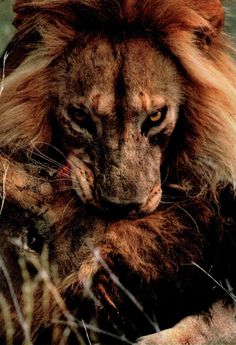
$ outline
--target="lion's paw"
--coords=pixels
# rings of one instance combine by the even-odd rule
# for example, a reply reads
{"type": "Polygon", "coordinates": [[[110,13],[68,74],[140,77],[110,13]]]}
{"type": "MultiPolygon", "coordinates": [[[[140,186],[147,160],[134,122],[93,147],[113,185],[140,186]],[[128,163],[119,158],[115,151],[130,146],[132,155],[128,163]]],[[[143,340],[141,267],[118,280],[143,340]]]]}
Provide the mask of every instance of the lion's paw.
{"type": "Polygon", "coordinates": [[[141,338],[138,339],[136,345],[205,345],[206,343],[206,338],[198,334],[199,335],[193,334],[191,334],[191,331],[184,330],[172,328],[173,329],[168,329],[151,335],[145,336],[141,338]]]}
{"type": "Polygon", "coordinates": [[[199,315],[189,316],[183,319],[173,327],[151,335],[145,336],[137,340],[137,345],[206,345],[211,343],[212,337],[212,333],[211,328],[208,323],[205,322],[203,317],[199,315]]]}
{"type": "Polygon", "coordinates": [[[211,345],[236,345],[236,322],[235,315],[236,311],[235,308],[229,306],[227,307],[220,302],[213,305],[209,312],[210,317],[206,319],[206,316],[202,315],[189,316],[183,319],[173,327],[151,335],[145,336],[137,340],[136,345],[211,345]]]}

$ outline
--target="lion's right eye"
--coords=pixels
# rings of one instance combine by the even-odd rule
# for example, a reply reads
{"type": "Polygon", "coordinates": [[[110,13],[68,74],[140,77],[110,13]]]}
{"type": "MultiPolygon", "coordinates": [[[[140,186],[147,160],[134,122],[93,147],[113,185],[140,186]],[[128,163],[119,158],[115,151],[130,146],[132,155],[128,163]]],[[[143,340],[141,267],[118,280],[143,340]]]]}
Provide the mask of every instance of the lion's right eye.
{"type": "Polygon", "coordinates": [[[90,114],[89,114],[81,107],[76,107],[72,105],[70,105],[67,110],[68,114],[73,121],[81,128],[86,129],[89,133],[94,134],[96,133],[96,126],[94,122],[92,120],[90,114]]]}
{"type": "Polygon", "coordinates": [[[85,120],[85,119],[90,115],[86,113],[82,108],[78,107],[77,107],[70,105],[68,108],[68,113],[72,120],[78,121],[78,122],[82,121],[81,122],[85,120]]]}

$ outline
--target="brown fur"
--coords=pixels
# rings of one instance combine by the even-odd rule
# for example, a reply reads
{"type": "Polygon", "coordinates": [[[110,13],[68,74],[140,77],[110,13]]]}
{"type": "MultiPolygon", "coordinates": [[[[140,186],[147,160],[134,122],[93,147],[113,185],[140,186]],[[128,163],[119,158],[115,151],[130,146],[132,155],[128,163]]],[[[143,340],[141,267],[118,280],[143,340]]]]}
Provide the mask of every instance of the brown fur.
{"type": "MultiPolygon", "coordinates": [[[[165,85],[169,98],[180,107],[179,120],[164,155],[152,161],[148,155],[148,161],[141,164],[142,178],[155,166],[154,173],[159,175],[159,170],[163,169],[162,183],[163,197],[158,209],[149,215],[136,219],[118,220],[81,206],[71,220],[56,224],[50,220],[47,231],[39,226],[45,217],[37,208],[32,209],[27,202],[20,206],[36,214],[36,227],[49,249],[49,262],[57,267],[59,280],[55,279],[55,284],[63,299],[59,298],[50,285],[45,284],[54,291],[54,299],[45,306],[41,302],[41,284],[36,293],[36,311],[32,324],[32,331],[36,338],[40,336],[42,329],[48,328],[53,329],[53,341],[56,345],[65,329],[64,325],[52,327],[51,322],[52,317],[68,320],[67,306],[73,316],[90,321],[95,314],[100,326],[110,331],[113,324],[130,339],[155,331],[110,273],[116,274],[119,280],[140,302],[148,315],[155,315],[162,329],[171,327],[185,316],[205,312],[216,302],[212,309],[213,321],[208,329],[199,316],[199,332],[205,331],[205,336],[199,340],[199,344],[207,344],[211,341],[230,342],[235,336],[234,310],[221,305],[227,298],[221,288],[217,289],[212,281],[190,263],[195,262],[222,282],[229,278],[231,284],[235,289],[234,268],[235,235],[234,198],[236,171],[236,68],[229,54],[234,51],[223,31],[224,11],[219,0],[200,1],[174,0],[158,1],[103,1],[26,1],[17,0],[15,6],[17,32],[7,66],[7,77],[4,81],[4,89],[0,99],[0,145],[3,155],[24,163],[32,153],[35,158],[36,148],[52,159],[49,144],[55,145],[59,119],[54,114],[58,100],[63,102],[67,89],[59,81],[65,78],[65,65],[77,66],[76,54],[67,54],[80,37],[86,48],[87,33],[95,36],[96,31],[102,32],[102,37],[97,40],[102,51],[101,56],[106,55],[106,61],[113,61],[105,35],[114,35],[124,31],[132,36],[129,47],[134,66],[141,66],[142,62],[131,52],[140,49],[146,52],[143,57],[152,56],[153,42],[162,49],[158,56],[159,71],[167,71],[161,85],[165,85]],[[223,332],[220,317],[221,312],[232,321],[232,328],[223,332]],[[96,301],[83,295],[88,285],[96,301]],[[16,62],[22,48],[23,55],[16,62]],[[231,254],[225,258],[225,250],[231,254]],[[217,334],[216,338],[212,339],[212,333],[217,334]],[[230,205],[225,207],[226,200],[230,205]]],[[[197,316],[188,318],[181,334],[182,325],[142,340],[140,344],[186,344],[196,345],[199,334],[191,338],[197,316]]],[[[133,157],[140,161],[146,159],[146,152],[142,155],[131,145],[133,157]]],[[[104,77],[103,58],[100,62],[102,85],[105,79],[109,84],[111,74],[104,77]]],[[[68,169],[65,165],[58,173],[57,178],[68,177],[68,169]]],[[[94,181],[86,167],[77,168],[86,171],[91,189],[94,181]]],[[[133,159],[126,152],[124,172],[133,159]]],[[[139,71],[129,81],[146,79],[139,71]]],[[[149,81],[148,70],[153,62],[153,58],[143,67],[149,81]]],[[[58,148],[67,156],[69,147],[60,144],[58,148]]],[[[1,249],[1,254],[8,262],[8,250],[1,249]]],[[[16,325],[16,334],[21,340],[22,330],[16,325]]],[[[146,110],[146,97],[141,94],[142,106],[146,110]]],[[[12,219],[9,223],[9,232],[15,233],[12,219]]],[[[110,167],[107,160],[104,175],[109,174],[110,167]]],[[[127,132],[126,141],[132,141],[134,136],[127,132]]],[[[4,219],[11,219],[9,207],[4,219]]],[[[93,100],[94,107],[99,108],[96,96],[93,100]]],[[[140,172],[132,164],[129,171],[140,172]]],[[[145,187],[139,183],[140,188],[145,192],[145,187]]],[[[114,63],[110,68],[115,73],[114,63]]],[[[58,191],[54,191],[56,200],[58,191]]]]}

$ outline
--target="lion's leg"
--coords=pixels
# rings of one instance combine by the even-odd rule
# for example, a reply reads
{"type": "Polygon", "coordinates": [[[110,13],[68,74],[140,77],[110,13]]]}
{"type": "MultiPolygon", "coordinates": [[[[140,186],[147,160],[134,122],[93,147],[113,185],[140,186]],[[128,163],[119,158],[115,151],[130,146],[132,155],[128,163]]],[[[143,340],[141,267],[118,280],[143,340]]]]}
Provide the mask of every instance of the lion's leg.
{"type": "Polygon", "coordinates": [[[235,317],[236,313],[236,309],[230,306],[225,307],[221,301],[213,305],[209,316],[203,315],[188,316],[182,320],[172,328],[150,335],[138,339],[137,345],[236,345],[236,321],[235,317]]]}
{"type": "Polygon", "coordinates": [[[62,220],[64,221],[72,215],[75,209],[69,187],[64,185],[60,178],[58,178],[56,170],[48,169],[42,169],[42,167],[14,162],[1,157],[0,160],[1,195],[2,199],[1,204],[1,209],[3,209],[5,200],[18,205],[23,209],[31,212],[35,215],[43,217],[47,222],[49,227],[62,220]],[[67,190],[66,194],[63,190],[67,190]]]}

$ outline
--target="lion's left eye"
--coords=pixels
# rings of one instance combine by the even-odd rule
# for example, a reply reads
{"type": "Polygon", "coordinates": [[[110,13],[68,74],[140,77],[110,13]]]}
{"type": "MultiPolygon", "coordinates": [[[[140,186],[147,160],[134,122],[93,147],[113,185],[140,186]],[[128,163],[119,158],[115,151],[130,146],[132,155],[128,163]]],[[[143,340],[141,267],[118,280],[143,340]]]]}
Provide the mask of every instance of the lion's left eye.
{"type": "Polygon", "coordinates": [[[149,115],[142,125],[142,132],[145,136],[151,128],[158,126],[162,123],[166,116],[168,109],[167,105],[166,107],[165,105],[164,107],[149,115]]]}
{"type": "Polygon", "coordinates": [[[164,119],[166,115],[167,111],[167,106],[164,107],[153,113],[149,115],[149,118],[150,122],[156,125],[158,122],[158,124],[162,122],[164,119]]]}

